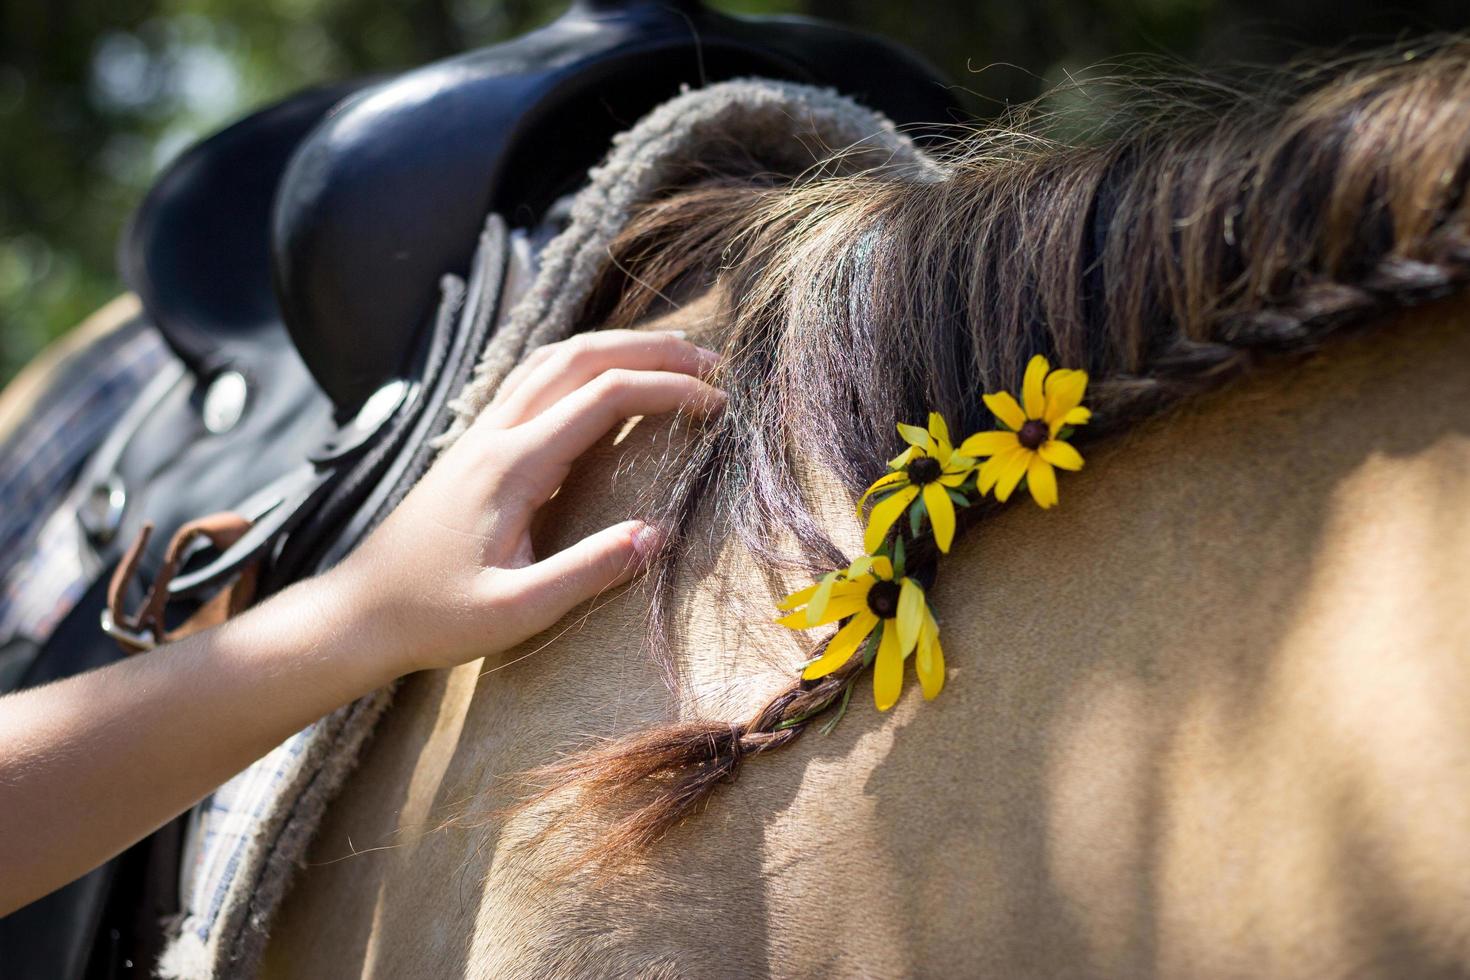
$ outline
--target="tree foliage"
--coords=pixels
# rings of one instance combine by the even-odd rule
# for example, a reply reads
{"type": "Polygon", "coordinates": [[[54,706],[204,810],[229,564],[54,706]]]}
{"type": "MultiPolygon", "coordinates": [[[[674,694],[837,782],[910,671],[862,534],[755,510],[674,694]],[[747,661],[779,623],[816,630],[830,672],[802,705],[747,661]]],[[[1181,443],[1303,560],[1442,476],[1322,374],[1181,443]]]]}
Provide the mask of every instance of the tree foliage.
{"type": "MultiPolygon", "coordinates": [[[[404,68],[525,31],[559,14],[564,0],[17,0],[0,6],[0,381],[48,341],[119,291],[112,257],[122,225],[158,169],[188,144],[248,109],[318,80],[404,68]]],[[[715,0],[726,11],[800,13],[848,23],[901,40],[921,52],[968,91],[980,116],[1030,96],[1096,60],[1134,51],[1161,53],[1187,61],[1275,60],[1300,47],[1359,43],[1425,29],[1455,30],[1470,26],[1470,10],[1463,0],[1423,0],[1389,9],[1376,0],[1038,0],[1025,3],[941,0],[915,5],[879,0],[715,0]]]]}

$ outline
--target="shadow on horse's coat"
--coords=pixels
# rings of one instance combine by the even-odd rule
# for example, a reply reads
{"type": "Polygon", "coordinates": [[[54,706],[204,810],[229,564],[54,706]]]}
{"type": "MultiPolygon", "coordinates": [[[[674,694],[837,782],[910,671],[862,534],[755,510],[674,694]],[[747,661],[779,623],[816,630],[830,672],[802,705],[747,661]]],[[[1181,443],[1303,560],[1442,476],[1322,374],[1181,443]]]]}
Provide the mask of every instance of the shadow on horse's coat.
{"type": "MultiPolygon", "coordinates": [[[[1276,106],[1235,107],[1215,129],[1196,116],[1090,150],[1046,149],[974,158],[945,186],[831,181],[789,191],[724,183],[657,203],[614,249],[650,294],[611,278],[588,309],[592,321],[644,318],[666,285],[704,296],[651,323],[727,344],[729,417],[705,433],[646,419],[587,458],[546,511],[536,543],[544,554],[671,493],[681,537],[659,593],[679,695],[648,655],[648,584],[609,597],[499,661],[410,679],[320,832],[309,866],[274,927],[267,976],[1432,976],[1470,971],[1470,605],[1470,305],[1456,296],[1399,313],[1398,306],[1456,292],[1470,267],[1465,158],[1470,154],[1470,52],[1452,43],[1431,56],[1356,70],[1276,106]],[[768,619],[776,597],[802,580],[801,557],[861,549],[850,493],[889,454],[892,423],[931,406],[977,429],[979,390],[1010,385],[1036,348],[1093,372],[1101,432],[1053,512],[1018,504],[971,522],[931,590],[950,664],[946,692],[928,705],[912,690],[884,716],[859,696],[830,736],[810,731],[779,752],[748,756],[695,816],[611,867],[566,869],[642,800],[655,799],[679,774],[622,790],[615,779],[575,783],[519,811],[515,776],[550,764],[591,736],[615,738],[683,718],[753,738],[752,715],[791,679],[807,648],[768,619]],[[1254,376],[1154,420],[1151,413],[1250,367],[1254,376]],[[1317,357],[1266,363],[1274,353],[1321,349],[1317,357]],[[719,220],[744,250],[709,232],[719,220]]],[[[731,768],[712,736],[710,764],[731,768]]]]}

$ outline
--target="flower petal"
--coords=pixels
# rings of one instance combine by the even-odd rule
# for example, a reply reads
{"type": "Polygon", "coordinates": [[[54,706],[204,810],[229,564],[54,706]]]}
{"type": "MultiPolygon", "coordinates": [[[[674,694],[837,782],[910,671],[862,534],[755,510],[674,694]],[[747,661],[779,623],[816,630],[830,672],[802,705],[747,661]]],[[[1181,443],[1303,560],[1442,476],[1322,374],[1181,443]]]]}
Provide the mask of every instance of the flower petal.
{"type": "Polygon", "coordinates": [[[908,479],[906,472],[890,472],[879,478],[870,485],[859,498],[856,507],[856,512],[860,518],[864,504],[870,496],[887,488],[895,487],[908,479]]]}
{"type": "Polygon", "coordinates": [[[871,582],[858,582],[842,580],[840,572],[830,572],[822,578],[806,607],[808,625],[817,625],[822,619],[828,604],[832,599],[856,595],[866,597],[868,591],[871,587],[871,582]]]}
{"type": "Polygon", "coordinates": [[[1078,451],[1067,442],[1052,439],[1042,444],[1038,451],[1041,457],[1054,466],[1071,471],[1081,470],[1084,464],[1083,458],[1078,451]]]}
{"type": "Polygon", "coordinates": [[[1055,371],[1047,380],[1044,419],[1050,424],[1060,424],[1067,414],[1081,403],[1088,381],[1086,372],[1074,370],[1055,371]]]}
{"type": "Polygon", "coordinates": [[[997,418],[1006,426],[1014,430],[1019,430],[1025,423],[1026,417],[1020,406],[1009,392],[1000,392],[992,394],[984,394],[982,400],[997,418]]]}
{"type": "Polygon", "coordinates": [[[909,505],[919,493],[919,487],[907,486],[879,502],[871,511],[865,535],[865,550],[871,553],[878,550],[892,525],[903,515],[909,505]]]}
{"type": "Polygon", "coordinates": [[[878,579],[885,580],[892,580],[894,573],[893,565],[889,557],[882,555],[877,555],[870,558],[870,567],[871,571],[878,579]]]}
{"type": "Polygon", "coordinates": [[[1039,455],[1034,455],[1027,468],[1027,481],[1030,492],[1037,504],[1047,510],[1058,502],[1058,493],[1055,472],[1051,465],[1039,455]]]}
{"type": "Polygon", "coordinates": [[[869,611],[857,614],[834,635],[822,656],[805,667],[802,673],[803,679],[814,680],[826,676],[846,663],[858,649],[880,620],[869,611]]]}
{"type": "Polygon", "coordinates": [[[1020,449],[1019,444],[1016,449],[1007,451],[988,460],[980,467],[977,476],[977,492],[983,497],[994,485],[997,480],[1005,458],[1020,449]]]}
{"type": "Polygon", "coordinates": [[[867,593],[866,590],[859,594],[834,597],[814,622],[809,621],[808,614],[804,609],[790,614],[777,620],[779,624],[794,629],[800,630],[835,622],[867,609],[867,593]]]}
{"type": "Polygon", "coordinates": [[[1088,409],[1084,407],[1078,407],[1071,410],[1063,417],[1062,422],[1065,425],[1077,426],[1086,424],[1090,422],[1093,413],[1088,409]]]}
{"type": "Polygon", "coordinates": [[[833,598],[855,595],[866,595],[872,583],[867,581],[853,581],[845,580],[840,577],[841,573],[832,573],[840,576],[834,585],[831,593],[833,598]]]}
{"type": "Polygon", "coordinates": [[[806,613],[804,608],[788,614],[777,619],[776,624],[795,630],[804,630],[809,628],[806,618],[806,613]]]}
{"type": "Polygon", "coordinates": [[[929,416],[928,431],[934,442],[936,451],[935,455],[942,459],[948,457],[953,448],[947,424],[943,417],[937,412],[931,412],[929,416]]]}
{"type": "Polygon", "coordinates": [[[922,627],[926,604],[923,589],[915,580],[905,577],[902,581],[896,618],[898,642],[901,654],[906,655],[914,649],[922,627]]]}
{"type": "Polygon", "coordinates": [[[999,430],[990,432],[979,433],[969,436],[960,446],[958,451],[966,456],[977,457],[986,457],[996,455],[1019,445],[1018,437],[1014,432],[999,430]]]}
{"type": "Polygon", "coordinates": [[[922,428],[899,422],[897,426],[898,431],[905,442],[926,452],[931,452],[933,444],[929,432],[922,428]]]}
{"type": "Polygon", "coordinates": [[[836,576],[833,572],[823,577],[806,608],[807,617],[809,625],[816,625],[831,598],[833,588],[836,583],[836,576]]]}
{"type": "Polygon", "coordinates": [[[1018,454],[1026,454],[1030,452],[1018,443],[1014,448],[993,457],[982,466],[979,472],[977,480],[977,489],[982,495],[989,492],[994,487],[1005,470],[1009,461],[1018,454]]]}
{"type": "Polygon", "coordinates": [[[919,682],[923,687],[923,695],[926,701],[933,701],[944,688],[944,651],[939,644],[939,628],[933,620],[933,616],[928,616],[925,622],[925,628],[919,637],[919,651],[914,656],[914,673],[919,674],[919,682]]]}
{"type": "Polygon", "coordinates": [[[996,499],[1003,503],[1007,500],[1026,472],[1031,459],[1035,456],[1034,452],[1023,447],[1006,457],[1000,469],[995,488],[996,499]]]}
{"type": "Polygon", "coordinates": [[[942,485],[948,487],[957,488],[963,485],[968,479],[973,471],[973,466],[964,471],[956,473],[947,473],[941,476],[938,482],[942,485]]]}
{"type": "Polygon", "coordinates": [[[947,473],[951,473],[971,469],[976,465],[977,460],[953,450],[949,457],[942,465],[942,470],[947,473]]]}
{"type": "Polygon", "coordinates": [[[1049,370],[1049,363],[1043,355],[1037,354],[1032,357],[1026,368],[1022,388],[1022,402],[1027,419],[1042,419],[1046,404],[1044,389],[1044,382],[1049,370]]]}
{"type": "Polygon", "coordinates": [[[936,543],[943,554],[948,552],[954,536],[956,521],[954,505],[942,483],[934,482],[926,485],[923,490],[923,496],[933,530],[936,543]]]}
{"type": "Polygon", "coordinates": [[[777,608],[784,610],[790,610],[807,604],[821,584],[820,582],[792,593],[777,603],[777,608]]]}
{"type": "Polygon", "coordinates": [[[915,455],[923,454],[919,447],[909,446],[898,455],[888,461],[887,465],[890,470],[903,470],[915,455]]]}
{"type": "Polygon", "coordinates": [[[880,711],[886,711],[894,705],[901,693],[902,685],[903,657],[899,647],[898,632],[896,626],[891,623],[884,623],[874,669],[874,692],[876,708],[880,711]]]}

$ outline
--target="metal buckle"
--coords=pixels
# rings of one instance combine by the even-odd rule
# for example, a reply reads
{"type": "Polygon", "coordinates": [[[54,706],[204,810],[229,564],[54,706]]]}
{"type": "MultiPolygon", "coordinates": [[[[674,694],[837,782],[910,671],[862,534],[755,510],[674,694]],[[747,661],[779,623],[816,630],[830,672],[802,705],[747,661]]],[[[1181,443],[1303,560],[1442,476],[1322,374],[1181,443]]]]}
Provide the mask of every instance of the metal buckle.
{"type": "Polygon", "coordinates": [[[100,617],[100,624],[103,632],[117,640],[137,648],[140,652],[154,649],[157,645],[157,641],[151,631],[137,632],[126,628],[115,621],[110,609],[103,608],[100,617]]]}

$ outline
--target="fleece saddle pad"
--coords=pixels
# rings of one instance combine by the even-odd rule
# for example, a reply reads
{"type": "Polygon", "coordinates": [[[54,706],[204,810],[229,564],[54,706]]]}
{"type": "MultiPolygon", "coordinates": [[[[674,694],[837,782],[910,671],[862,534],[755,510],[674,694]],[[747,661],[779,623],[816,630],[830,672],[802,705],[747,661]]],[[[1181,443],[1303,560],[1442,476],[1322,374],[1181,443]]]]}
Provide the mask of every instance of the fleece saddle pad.
{"type": "MultiPolygon", "coordinates": [[[[631,129],[614,138],[611,151],[572,200],[567,227],[534,256],[528,238],[507,235],[501,218],[491,214],[468,280],[446,275],[436,323],[449,334],[472,338],[481,352],[458,397],[450,401],[448,429],[403,465],[404,475],[384,499],[371,502],[376,512],[392,506],[428,464],[433,450],[451,443],[487,403],[508,371],[535,347],[569,337],[607,257],[607,246],[640,204],[718,163],[729,166],[723,148],[739,144],[752,171],[796,176],[827,160],[832,173],[895,167],[915,179],[935,179],[941,171],[884,117],[828,90],[761,78],[720,83],[684,93],[659,107],[631,129]]],[[[186,910],[159,965],[162,975],[176,978],[253,977],[274,915],[326,809],[351,770],[392,694],[387,688],[344,707],[297,734],[223,788],[203,814],[185,876],[186,910]]]]}

